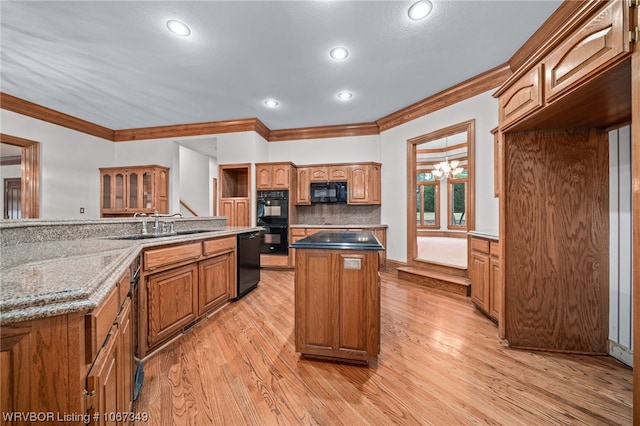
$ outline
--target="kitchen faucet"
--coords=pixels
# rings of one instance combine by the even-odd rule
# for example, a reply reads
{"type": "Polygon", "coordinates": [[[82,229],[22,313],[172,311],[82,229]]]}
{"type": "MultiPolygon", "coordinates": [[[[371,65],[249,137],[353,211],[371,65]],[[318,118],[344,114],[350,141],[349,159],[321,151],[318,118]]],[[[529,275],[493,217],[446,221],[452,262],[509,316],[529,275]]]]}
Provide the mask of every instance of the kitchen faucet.
{"type": "Polygon", "coordinates": [[[146,235],[148,234],[147,223],[147,215],[144,213],[135,213],[134,216],[134,218],[138,217],[138,216],[142,218],[142,229],[141,233],[142,235],[146,235]]]}
{"type": "Polygon", "coordinates": [[[156,210],[153,215],[154,219],[153,231],[154,235],[156,235],[160,233],[160,223],[159,219],[161,218],[165,218],[178,217],[182,218],[184,216],[180,213],[168,214],[167,215],[159,214],[156,210]]]}

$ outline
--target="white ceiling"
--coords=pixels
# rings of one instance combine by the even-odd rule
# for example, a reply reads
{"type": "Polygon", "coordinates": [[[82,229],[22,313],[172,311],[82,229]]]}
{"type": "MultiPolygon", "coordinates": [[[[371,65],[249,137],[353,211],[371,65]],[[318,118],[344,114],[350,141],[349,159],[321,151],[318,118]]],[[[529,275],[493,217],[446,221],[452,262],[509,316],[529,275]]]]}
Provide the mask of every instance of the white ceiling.
{"type": "Polygon", "coordinates": [[[273,130],[314,126],[372,122],[507,61],[559,5],[561,0],[509,1],[433,1],[433,13],[420,23],[409,20],[406,12],[412,1],[101,1],[1,1],[1,91],[114,130],[257,117],[273,130]],[[165,25],[168,19],[178,19],[190,25],[193,35],[183,39],[168,32],[165,25]],[[352,54],[342,62],[330,61],[328,51],[337,44],[347,47],[352,54]],[[338,101],[335,94],[344,89],[354,92],[354,98],[347,102],[338,101]],[[262,102],[270,96],[281,101],[277,109],[268,109],[262,102]]]}

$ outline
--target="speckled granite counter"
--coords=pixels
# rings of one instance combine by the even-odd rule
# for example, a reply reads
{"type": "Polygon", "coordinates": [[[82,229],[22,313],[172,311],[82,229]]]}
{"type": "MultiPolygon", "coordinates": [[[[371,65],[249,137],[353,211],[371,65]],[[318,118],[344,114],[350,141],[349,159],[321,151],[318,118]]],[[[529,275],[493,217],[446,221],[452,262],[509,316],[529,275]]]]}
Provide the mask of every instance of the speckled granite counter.
{"type": "Polygon", "coordinates": [[[139,240],[120,240],[102,236],[98,237],[52,241],[20,242],[10,246],[3,244],[0,260],[0,325],[73,312],[88,311],[99,305],[143,248],[167,244],[198,240],[235,234],[262,229],[254,227],[229,227],[223,226],[207,232],[139,240]]]}

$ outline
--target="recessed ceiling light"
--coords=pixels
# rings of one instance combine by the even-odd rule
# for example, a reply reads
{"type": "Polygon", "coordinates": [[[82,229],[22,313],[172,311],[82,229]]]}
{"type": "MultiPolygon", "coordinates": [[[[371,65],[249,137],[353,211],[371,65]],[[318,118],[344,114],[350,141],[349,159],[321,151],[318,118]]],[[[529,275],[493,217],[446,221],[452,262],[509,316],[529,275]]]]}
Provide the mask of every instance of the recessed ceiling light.
{"type": "Polygon", "coordinates": [[[416,2],[409,8],[408,13],[410,19],[417,21],[423,19],[430,14],[431,10],[432,12],[433,4],[428,0],[421,0],[416,2]]]}
{"type": "Polygon", "coordinates": [[[330,50],[330,57],[335,60],[343,60],[347,58],[349,54],[348,50],[344,47],[334,47],[334,48],[330,50]]]}
{"type": "Polygon", "coordinates": [[[274,108],[278,106],[279,104],[279,102],[277,100],[273,99],[266,99],[264,102],[264,103],[267,107],[274,108]]]}
{"type": "Polygon", "coordinates": [[[186,37],[190,35],[191,31],[189,27],[185,24],[179,21],[175,20],[169,20],[166,24],[168,29],[173,33],[180,36],[186,37]]]}
{"type": "Polygon", "coordinates": [[[338,93],[337,96],[339,100],[344,101],[350,100],[353,96],[353,95],[351,92],[347,91],[342,91],[338,93]]]}

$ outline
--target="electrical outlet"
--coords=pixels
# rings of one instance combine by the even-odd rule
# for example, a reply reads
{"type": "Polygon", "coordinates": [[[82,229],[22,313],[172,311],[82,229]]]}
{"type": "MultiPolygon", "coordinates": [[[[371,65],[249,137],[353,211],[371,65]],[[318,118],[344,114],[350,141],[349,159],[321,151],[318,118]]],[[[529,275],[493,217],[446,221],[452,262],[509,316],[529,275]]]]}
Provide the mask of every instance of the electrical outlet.
{"type": "Polygon", "coordinates": [[[85,211],[84,207],[80,207],[80,214],[84,214],[84,209],[85,211]]]}

